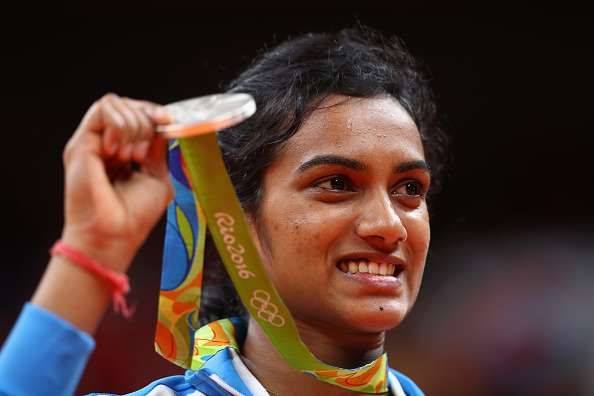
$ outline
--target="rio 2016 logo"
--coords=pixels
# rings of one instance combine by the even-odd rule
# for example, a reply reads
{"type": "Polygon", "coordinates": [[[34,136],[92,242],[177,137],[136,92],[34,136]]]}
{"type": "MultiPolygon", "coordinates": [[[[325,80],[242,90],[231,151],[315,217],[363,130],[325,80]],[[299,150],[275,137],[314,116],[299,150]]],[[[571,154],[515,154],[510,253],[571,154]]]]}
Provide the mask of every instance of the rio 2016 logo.
{"type": "Polygon", "coordinates": [[[233,226],[235,222],[234,218],[229,214],[222,212],[218,212],[214,214],[216,222],[230,258],[238,272],[239,277],[243,279],[247,279],[255,276],[255,274],[247,269],[247,266],[244,260],[245,249],[242,244],[236,243],[233,226]]]}
{"type": "Polygon", "coordinates": [[[285,320],[282,316],[278,314],[278,307],[274,303],[270,302],[270,294],[264,290],[256,289],[253,293],[250,302],[251,306],[257,310],[257,314],[260,318],[274,326],[281,327],[285,325],[285,320]]]}

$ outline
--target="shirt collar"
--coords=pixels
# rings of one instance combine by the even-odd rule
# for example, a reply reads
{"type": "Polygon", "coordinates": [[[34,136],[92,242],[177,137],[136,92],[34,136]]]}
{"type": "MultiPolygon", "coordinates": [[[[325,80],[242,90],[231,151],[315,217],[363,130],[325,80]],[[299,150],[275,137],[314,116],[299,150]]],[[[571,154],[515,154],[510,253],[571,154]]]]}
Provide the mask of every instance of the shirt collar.
{"type": "MultiPolygon", "coordinates": [[[[195,333],[194,348],[195,353],[192,362],[192,369],[203,369],[210,378],[232,394],[250,396],[265,396],[269,395],[263,386],[244,364],[239,355],[240,348],[244,341],[247,331],[247,323],[240,317],[229,318],[210,323],[202,327],[195,333]]],[[[388,370],[388,378],[390,393],[395,396],[406,396],[396,376],[388,370]]]]}

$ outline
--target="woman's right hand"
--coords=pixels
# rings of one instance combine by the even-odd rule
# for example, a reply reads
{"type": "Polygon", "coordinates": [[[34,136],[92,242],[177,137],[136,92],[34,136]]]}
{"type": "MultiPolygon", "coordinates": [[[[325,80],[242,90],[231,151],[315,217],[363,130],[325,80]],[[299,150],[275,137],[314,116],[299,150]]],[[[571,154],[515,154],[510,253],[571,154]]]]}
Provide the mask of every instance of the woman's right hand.
{"type": "Polygon", "coordinates": [[[168,177],[166,140],[155,132],[155,126],[172,122],[164,108],[151,102],[123,98],[113,94],[107,94],[92,105],[64,149],[63,157],[65,170],[65,219],[62,241],[81,250],[103,265],[117,271],[125,272],[137,251],[163,213],[172,195],[172,188],[168,177]]]}
{"type": "MultiPolygon", "coordinates": [[[[155,132],[155,126],[172,121],[163,108],[153,103],[123,98],[109,93],[92,105],[64,149],[63,155],[65,170],[65,221],[61,241],[79,250],[105,267],[120,272],[127,270],[136,252],[162,214],[172,194],[167,167],[167,141],[155,132]]],[[[63,318],[90,335],[94,333],[109,302],[113,291],[105,280],[57,254],[51,258],[43,277],[32,298],[32,303],[63,318]]]]}

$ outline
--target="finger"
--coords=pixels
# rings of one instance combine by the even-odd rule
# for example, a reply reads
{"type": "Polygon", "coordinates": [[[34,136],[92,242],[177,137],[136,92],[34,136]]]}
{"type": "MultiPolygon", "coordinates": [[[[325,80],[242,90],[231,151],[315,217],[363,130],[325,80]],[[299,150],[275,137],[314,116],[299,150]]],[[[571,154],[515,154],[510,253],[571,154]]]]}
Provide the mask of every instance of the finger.
{"type": "Polygon", "coordinates": [[[126,122],[121,139],[121,144],[117,155],[119,160],[124,162],[130,160],[135,142],[138,138],[140,134],[140,123],[132,108],[126,104],[125,99],[115,96],[109,98],[112,105],[124,118],[126,122]]]}
{"type": "Polygon", "coordinates": [[[154,139],[153,139],[148,151],[147,156],[143,165],[144,170],[150,175],[164,181],[169,181],[167,161],[168,147],[168,142],[166,138],[157,134],[154,139]]]}
{"type": "Polygon", "coordinates": [[[92,106],[88,109],[80,123],[77,132],[80,130],[88,131],[97,133],[101,133],[107,125],[106,123],[110,122],[118,127],[123,128],[125,124],[125,119],[117,112],[113,106],[110,106],[110,98],[117,95],[109,93],[94,102],[92,106]]]}
{"type": "Polygon", "coordinates": [[[127,127],[126,119],[113,105],[110,100],[106,99],[101,104],[101,109],[104,120],[104,129],[102,138],[103,152],[108,156],[113,156],[122,146],[126,144],[127,136],[125,131],[127,127]]]}
{"type": "Polygon", "coordinates": [[[107,99],[111,94],[107,94],[100,99],[94,102],[86,112],[77,129],[66,145],[64,152],[64,164],[68,163],[73,153],[81,150],[101,155],[102,151],[108,155],[112,155],[117,148],[113,146],[118,140],[122,130],[125,126],[125,119],[110,104],[107,99]],[[112,137],[107,143],[103,142],[106,130],[108,131],[108,135],[112,137]]]}
{"type": "Polygon", "coordinates": [[[132,155],[131,156],[134,161],[141,163],[145,158],[154,133],[154,125],[150,118],[143,109],[135,105],[132,100],[128,98],[124,98],[124,100],[129,109],[133,112],[140,126],[139,130],[139,134],[135,136],[133,143],[132,155]]]}
{"type": "MultiPolygon", "coordinates": [[[[147,116],[151,124],[151,141],[155,136],[155,125],[164,125],[173,122],[173,116],[169,113],[165,107],[150,101],[127,98],[128,102],[147,116]]],[[[140,157],[145,158],[150,149],[152,142],[142,142],[141,144],[137,145],[136,152],[133,157],[140,159],[140,157]]]]}
{"type": "Polygon", "coordinates": [[[121,157],[121,151],[127,152],[126,146],[130,140],[131,130],[135,121],[130,119],[130,115],[121,105],[121,97],[111,93],[104,96],[100,102],[100,107],[103,111],[105,115],[109,114],[113,117],[117,117],[118,123],[109,122],[105,121],[103,135],[103,153],[110,157],[115,156],[121,157]]]}
{"type": "Polygon", "coordinates": [[[172,123],[174,119],[173,116],[169,113],[165,107],[153,102],[143,100],[139,100],[131,99],[134,105],[143,110],[151,119],[155,124],[160,125],[172,123]]]}
{"type": "Polygon", "coordinates": [[[175,119],[174,119],[173,115],[164,107],[162,106],[158,106],[153,108],[153,112],[152,117],[154,122],[159,125],[165,125],[173,123],[175,119]]]}

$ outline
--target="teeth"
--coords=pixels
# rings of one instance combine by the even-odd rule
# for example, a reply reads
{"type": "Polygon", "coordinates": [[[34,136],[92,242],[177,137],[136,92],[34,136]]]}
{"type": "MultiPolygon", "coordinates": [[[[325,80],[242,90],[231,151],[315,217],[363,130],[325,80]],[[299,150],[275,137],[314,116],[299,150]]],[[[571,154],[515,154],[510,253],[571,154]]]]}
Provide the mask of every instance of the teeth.
{"type": "Polygon", "coordinates": [[[358,270],[358,264],[352,261],[350,261],[348,265],[349,272],[353,274],[357,272],[358,270]]]}
{"type": "Polygon", "coordinates": [[[394,275],[395,271],[395,264],[377,263],[372,261],[362,260],[353,261],[349,260],[350,261],[341,261],[338,266],[341,271],[347,273],[355,274],[356,273],[367,273],[379,275],[394,275]]]}
{"type": "Polygon", "coordinates": [[[368,273],[368,265],[366,261],[360,261],[358,267],[358,272],[363,273],[368,273]]]}

